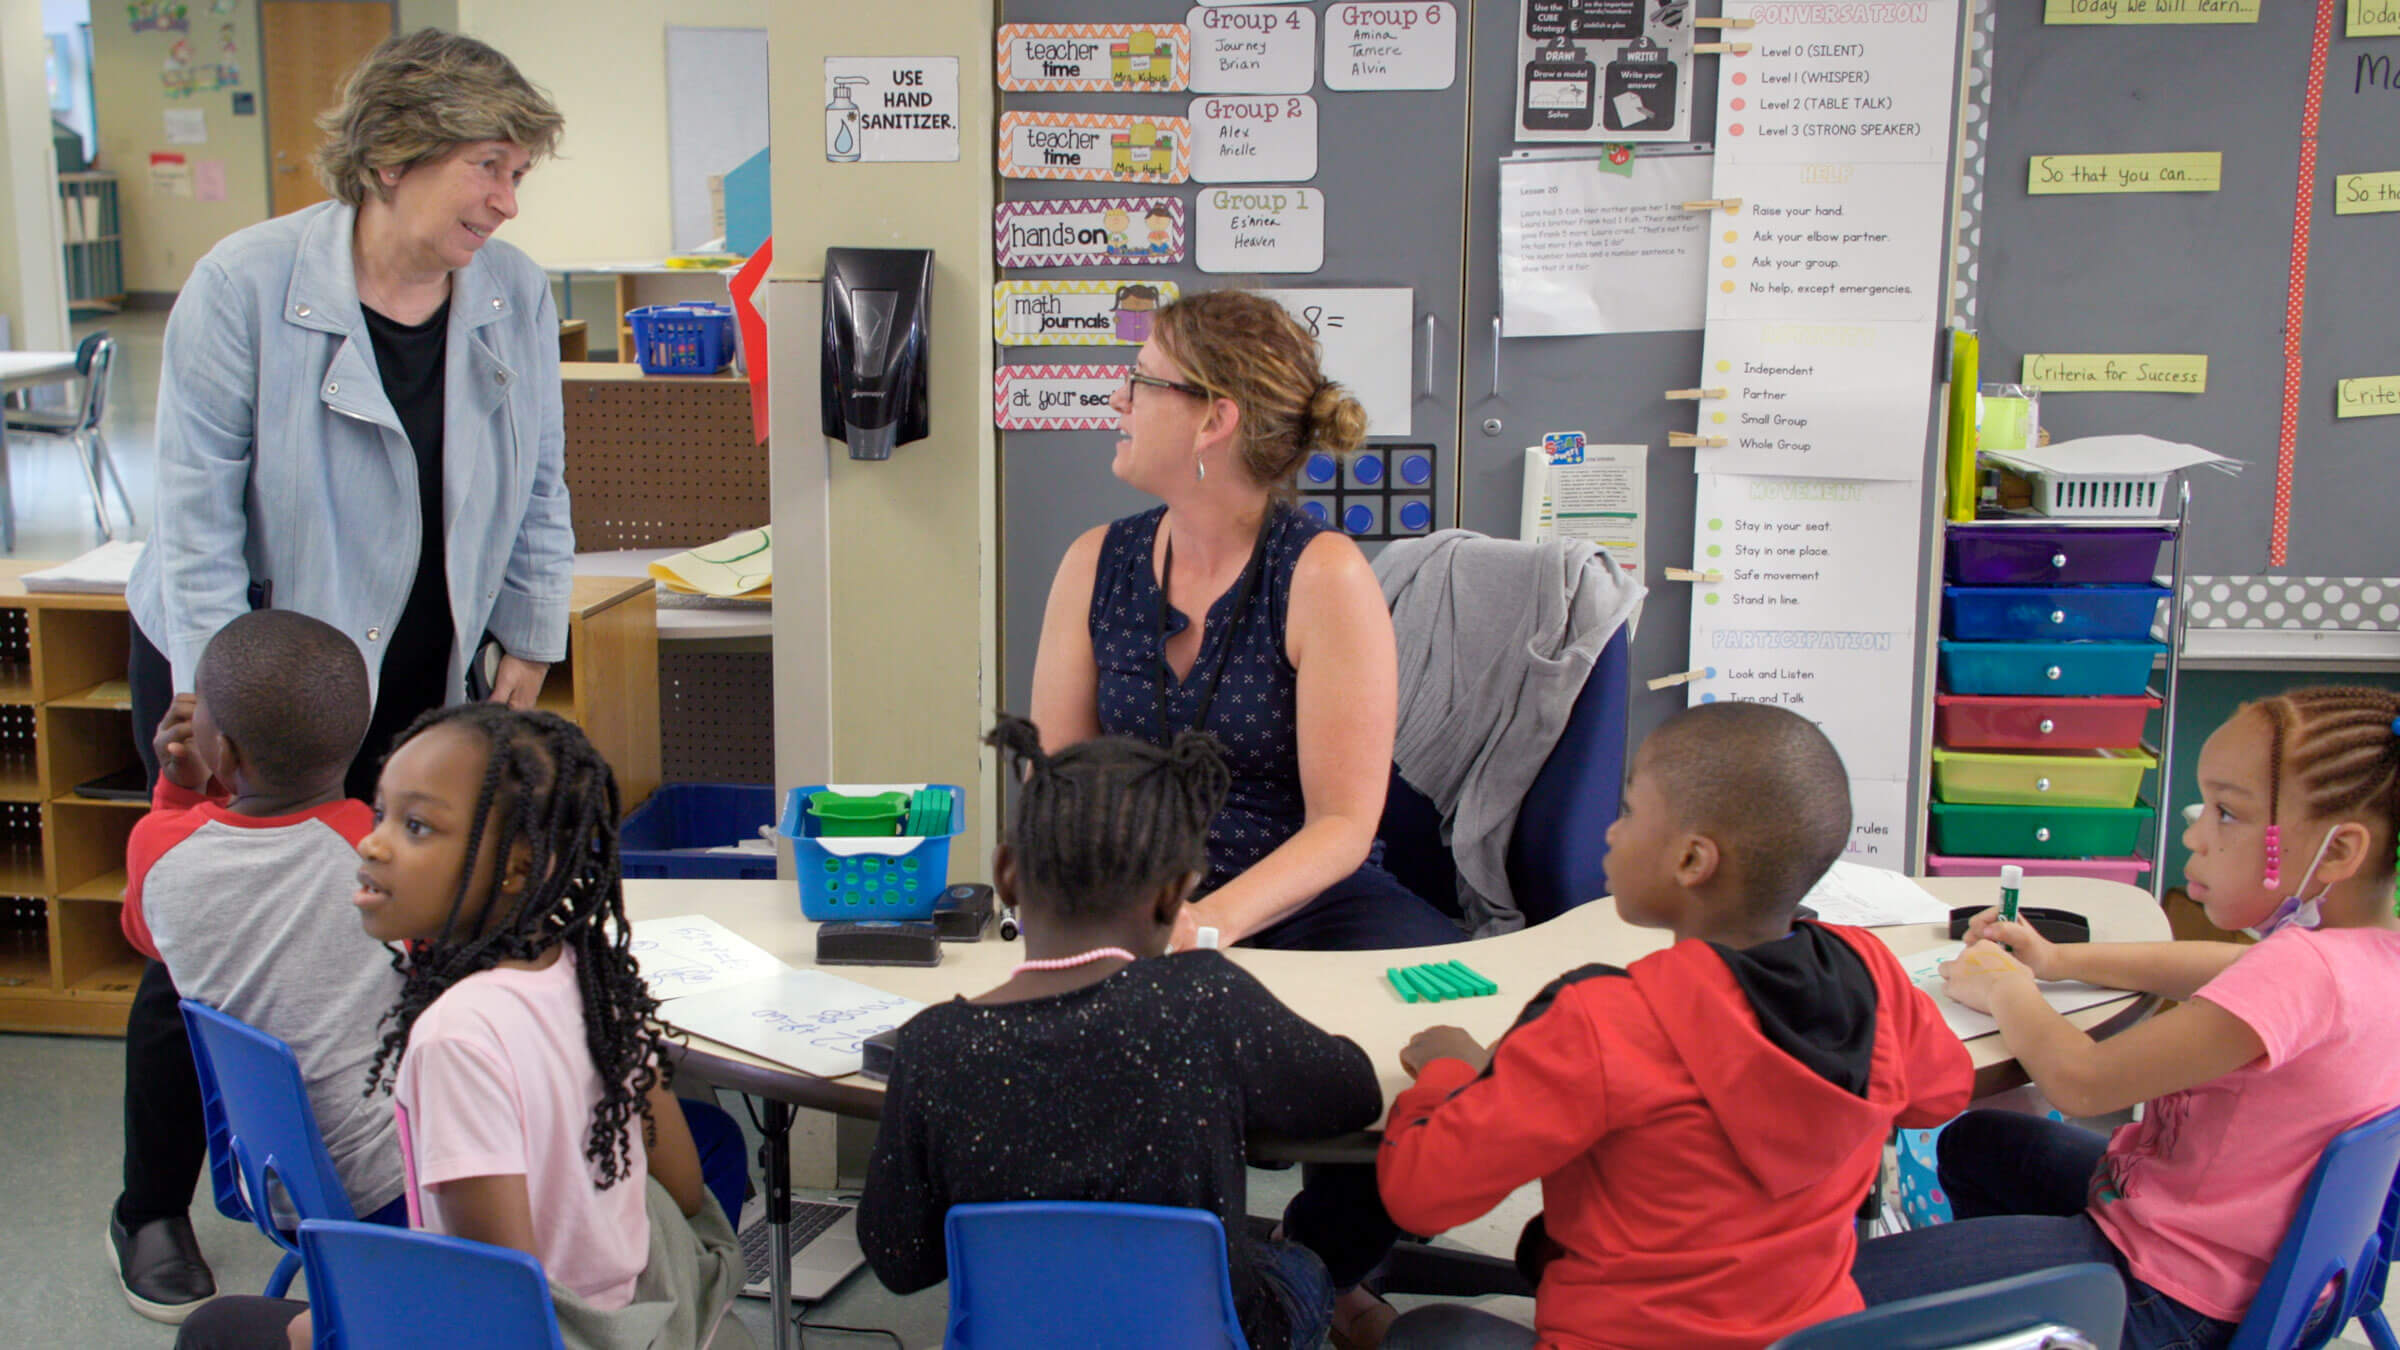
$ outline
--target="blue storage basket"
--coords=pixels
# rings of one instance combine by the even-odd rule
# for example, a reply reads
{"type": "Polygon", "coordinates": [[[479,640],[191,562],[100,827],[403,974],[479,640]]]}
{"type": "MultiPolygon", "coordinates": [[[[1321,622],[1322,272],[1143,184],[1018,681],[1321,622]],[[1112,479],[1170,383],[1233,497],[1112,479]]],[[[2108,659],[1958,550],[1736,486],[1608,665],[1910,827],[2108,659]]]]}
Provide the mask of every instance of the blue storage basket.
{"type": "Polygon", "coordinates": [[[813,922],[929,920],[947,883],[947,865],[951,839],[964,830],[964,794],[957,786],[937,784],[834,785],[799,786],[788,795],[778,831],[792,841],[803,916],[813,922]],[[811,795],[825,790],[859,795],[894,790],[911,792],[928,788],[950,794],[949,833],[938,836],[818,837],[816,821],[807,808],[811,795]]]}
{"type": "Polygon", "coordinates": [[[1938,644],[1942,691],[1952,694],[2043,697],[2138,696],[2146,691],[2155,658],[2166,651],[2164,644],[2153,642],[1966,642],[1944,640],[1938,644]]]}
{"type": "Polygon", "coordinates": [[[732,359],[734,347],[734,320],[730,306],[701,302],[638,307],[625,312],[631,328],[636,359],[645,374],[718,374],[732,359]]]}
{"type": "Polygon", "coordinates": [[[1945,586],[1945,635],[1962,640],[2022,641],[2089,640],[2136,642],[2150,638],[2159,606],[2172,594],[2168,588],[2150,585],[2064,587],[1999,587],[1945,586]]]}
{"type": "Polygon", "coordinates": [[[775,789],[770,786],[726,784],[673,784],[661,787],[620,825],[619,841],[622,876],[629,878],[772,880],[777,873],[774,852],[740,854],[705,851],[759,838],[760,829],[775,824],[775,789]]]}

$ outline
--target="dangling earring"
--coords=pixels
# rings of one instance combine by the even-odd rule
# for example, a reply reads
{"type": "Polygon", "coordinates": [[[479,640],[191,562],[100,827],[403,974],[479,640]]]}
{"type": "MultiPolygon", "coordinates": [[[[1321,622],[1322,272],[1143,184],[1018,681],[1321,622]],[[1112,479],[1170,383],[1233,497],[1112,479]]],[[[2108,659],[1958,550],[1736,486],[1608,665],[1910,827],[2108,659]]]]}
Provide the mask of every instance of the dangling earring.
{"type": "Polygon", "coordinates": [[[2265,861],[2263,883],[2268,888],[2278,887],[2280,883],[2280,831],[2277,825],[2268,825],[2264,837],[2265,861]]]}
{"type": "Polygon", "coordinates": [[[1205,462],[1203,458],[1196,457],[1195,463],[1196,473],[1196,481],[1205,482],[1206,476],[1205,462]]]}

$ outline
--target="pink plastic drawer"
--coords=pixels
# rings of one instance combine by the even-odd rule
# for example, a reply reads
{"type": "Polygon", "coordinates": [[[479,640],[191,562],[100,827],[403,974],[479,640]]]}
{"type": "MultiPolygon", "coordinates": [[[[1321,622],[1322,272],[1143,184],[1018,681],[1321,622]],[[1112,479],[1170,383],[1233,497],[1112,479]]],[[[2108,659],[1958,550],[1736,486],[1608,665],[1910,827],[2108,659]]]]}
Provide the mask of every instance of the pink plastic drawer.
{"type": "Polygon", "coordinates": [[[2139,877],[2150,870],[2150,860],[2138,857],[2071,859],[2051,859],[1996,857],[1949,857],[1929,854],[1925,860],[1927,875],[1938,877],[1998,877],[2003,865],[2019,865],[2027,876],[2069,876],[2139,885],[2139,877]]]}
{"type": "Polygon", "coordinates": [[[1939,695],[1936,700],[1936,743],[1952,749],[2124,749],[2142,745],[2149,716],[2162,705],[2154,696],[2070,698],[1939,695]]]}

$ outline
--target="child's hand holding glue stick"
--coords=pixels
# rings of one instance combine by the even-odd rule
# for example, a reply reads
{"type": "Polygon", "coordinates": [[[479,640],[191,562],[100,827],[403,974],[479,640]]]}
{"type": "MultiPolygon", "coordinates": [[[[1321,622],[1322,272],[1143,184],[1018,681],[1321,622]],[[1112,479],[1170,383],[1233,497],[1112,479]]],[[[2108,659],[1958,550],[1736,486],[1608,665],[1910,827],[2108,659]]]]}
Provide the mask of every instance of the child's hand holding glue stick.
{"type": "Polygon", "coordinates": [[[2074,978],[2060,969],[2060,946],[2043,937],[2016,915],[2018,890],[2022,877],[2022,869],[2012,864],[2002,868],[2002,896],[2001,905],[1978,914],[1970,921],[1962,939],[1967,948],[1988,940],[2001,945],[2040,981],[2074,978]]]}

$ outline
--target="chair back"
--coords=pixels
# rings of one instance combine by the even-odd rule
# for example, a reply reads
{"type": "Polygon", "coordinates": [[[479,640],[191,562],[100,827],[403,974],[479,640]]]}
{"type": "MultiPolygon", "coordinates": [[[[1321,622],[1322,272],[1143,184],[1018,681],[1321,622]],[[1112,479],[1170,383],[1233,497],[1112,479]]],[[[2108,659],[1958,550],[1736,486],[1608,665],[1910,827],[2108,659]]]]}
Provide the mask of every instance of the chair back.
{"type": "Polygon", "coordinates": [[[2230,1350],[2305,1350],[2328,1343],[2354,1316],[2381,1306],[2385,1271],[2391,1259],[2396,1174],[2400,1174],[2400,1109],[2338,1134],[2326,1147],[2264,1279],[2230,1345],[2230,1350]]]}
{"type": "Polygon", "coordinates": [[[2122,1277],[2112,1265],[2087,1263],[2058,1267],[1982,1284],[1880,1305],[1795,1332],[1776,1341],[1767,1350],[1961,1350],[1968,1346],[2018,1347],[2029,1350],[2118,1350],[2127,1301],[2122,1277]]]}
{"type": "Polygon", "coordinates": [[[1248,1350],[1231,1297],[1225,1233],[1217,1216],[1202,1210],[1096,1202],[1025,1202],[952,1206],[945,1221],[950,1297],[945,1346],[950,1350],[1196,1350],[1248,1350]]]}
{"type": "MultiPolygon", "coordinates": [[[[1530,926],[1605,895],[1606,832],[1619,813],[1626,760],[1631,674],[1629,634],[1621,627],[1604,645],[1572,707],[1566,724],[1522,802],[1507,853],[1507,871],[1514,901],[1530,926]]],[[[1378,834],[1385,842],[1384,867],[1411,890],[1457,917],[1455,861],[1442,843],[1439,811],[1394,769],[1378,834]]]]}
{"type": "Polygon", "coordinates": [[[104,417],[116,349],[115,341],[103,330],[88,335],[77,345],[76,368],[84,382],[82,406],[77,419],[77,431],[98,431],[104,417]]]}
{"type": "Polygon", "coordinates": [[[546,1276],[537,1258],[523,1252],[439,1234],[361,1223],[311,1219],[301,1223],[299,1241],[311,1301],[315,1350],[413,1350],[430,1345],[446,1350],[536,1350],[561,1347],[561,1335],[546,1276]]]}
{"type": "Polygon", "coordinates": [[[204,1111],[212,1093],[222,1128],[221,1144],[217,1120],[209,1124],[212,1167],[220,1210],[232,1217],[246,1217],[287,1252],[298,1250],[293,1237],[277,1225],[273,1197],[279,1188],[297,1219],[351,1220],[356,1216],[324,1145],[301,1072],[288,1044],[204,1004],[185,998],[181,1008],[204,1090],[204,1111]],[[230,1162],[241,1214],[228,1208],[219,1150],[230,1162]]]}

